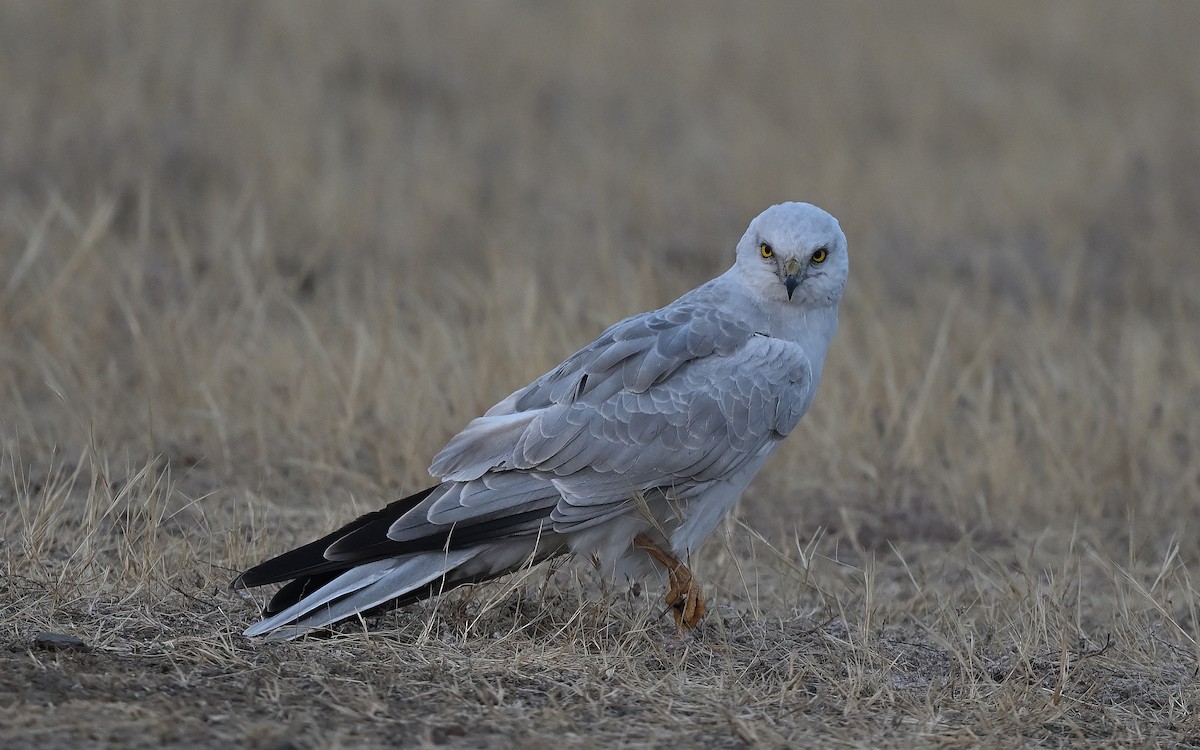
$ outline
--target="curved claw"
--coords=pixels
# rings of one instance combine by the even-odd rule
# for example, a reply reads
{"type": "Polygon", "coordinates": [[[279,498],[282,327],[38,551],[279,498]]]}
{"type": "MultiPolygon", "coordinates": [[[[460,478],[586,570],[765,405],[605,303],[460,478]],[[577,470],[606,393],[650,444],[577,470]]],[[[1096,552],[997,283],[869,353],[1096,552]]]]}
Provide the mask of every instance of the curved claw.
{"type": "Polygon", "coordinates": [[[689,568],[668,552],[662,549],[645,534],[638,534],[634,539],[634,546],[644,551],[653,559],[668,570],[669,589],[665,597],[666,604],[670,607],[677,626],[682,630],[695,629],[705,614],[705,600],[698,584],[689,568]]]}
{"type": "MultiPolygon", "coordinates": [[[[681,565],[682,572],[686,574],[687,579],[672,601],[672,595],[668,594],[667,602],[672,608],[672,613],[677,626],[683,630],[693,629],[698,625],[705,613],[705,601],[699,586],[691,575],[690,570],[681,565]]],[[[676,592],[674,584],[671,591],[676,592]]]]}

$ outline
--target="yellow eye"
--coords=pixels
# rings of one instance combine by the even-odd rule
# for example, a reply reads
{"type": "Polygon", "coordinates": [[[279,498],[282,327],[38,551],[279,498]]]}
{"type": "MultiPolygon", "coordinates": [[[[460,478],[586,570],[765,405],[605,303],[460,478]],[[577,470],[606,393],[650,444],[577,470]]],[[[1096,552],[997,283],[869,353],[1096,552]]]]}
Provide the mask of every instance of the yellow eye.
{"type": "Polygon", "coordinates": [[[762,258],[767,259],[772,258],[774,254],[772,247],[766,243],[762,243],[760,246],[760,254],[762,258]]]}
{"type": "Polygon", "coordinates": [[[818,264],[822,263],[828,258],[828,251],[824,248],[818,248],[811,256],[811,262],[818,264]]]}

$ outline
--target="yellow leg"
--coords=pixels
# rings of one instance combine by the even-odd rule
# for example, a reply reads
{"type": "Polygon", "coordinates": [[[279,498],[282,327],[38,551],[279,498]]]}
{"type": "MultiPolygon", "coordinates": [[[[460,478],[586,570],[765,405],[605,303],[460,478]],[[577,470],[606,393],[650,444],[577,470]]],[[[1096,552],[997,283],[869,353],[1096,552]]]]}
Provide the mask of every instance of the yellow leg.
{"type": "Polygon", "coordinates": [[[634,546],[644,551],[653,559],[668,570],[670,588],[665,599],[667,605],[671,608],[673,616],[678,627],[683,630],[691,629],[697,626],[705,614],[705,603],[702,593],[689,568],[671,554],[660,547],[645,534],[638,534],[634,539],[634,546]]]}

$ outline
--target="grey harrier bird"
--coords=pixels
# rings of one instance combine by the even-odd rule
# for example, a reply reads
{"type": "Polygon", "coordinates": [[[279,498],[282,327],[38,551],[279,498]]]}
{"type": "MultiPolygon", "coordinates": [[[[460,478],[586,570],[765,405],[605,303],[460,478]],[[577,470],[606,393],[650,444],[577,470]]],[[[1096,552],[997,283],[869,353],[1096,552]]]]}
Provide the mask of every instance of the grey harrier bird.
{"type": "Polygon", "coordinates": [[[813,205],[793,202],[772,206],[753,220],[738,244],[732,268],[662,308],[623,320],[534,382],[508,396],[463,429],[435,456],[428,472],[440,483],[353,521],[329,535],[251,568],[232,582],[235,589],[288,581],[266,605],[263,618],[244,634],[285,640],[390,602],[402,605],[568,553],[596,558],[608,576],[638,578],[665,570],[669,589],[665,597],[679,628],[695,628],[705,613],[704,597],[685,561],[733,507],[747,485],[812,404],[838,320],[838,307],[848,276],[847,241],[835,218],[813,205]]]}

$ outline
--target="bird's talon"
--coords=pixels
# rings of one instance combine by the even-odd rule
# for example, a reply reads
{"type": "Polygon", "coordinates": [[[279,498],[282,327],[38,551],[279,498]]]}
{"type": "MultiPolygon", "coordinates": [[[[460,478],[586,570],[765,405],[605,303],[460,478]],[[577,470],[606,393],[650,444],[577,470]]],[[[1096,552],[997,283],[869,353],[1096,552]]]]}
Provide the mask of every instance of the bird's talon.
{"type": "Polygon", "coordinates": [[[695,628],[703,617],[705,610],[703,595],[689,568],[669,553],[662,549],[643,533],[634,538],[634,545],[645,552],[657,562],[667,568],[669,588],[664,601],[669,607],[678,628],[685,630],[695,628]]]}

